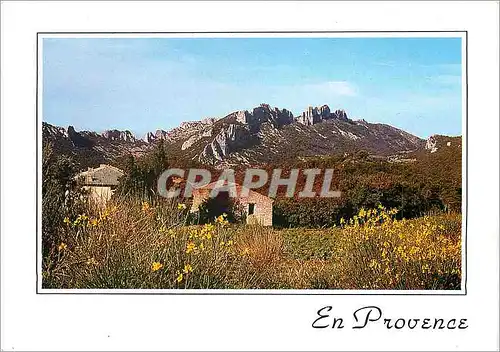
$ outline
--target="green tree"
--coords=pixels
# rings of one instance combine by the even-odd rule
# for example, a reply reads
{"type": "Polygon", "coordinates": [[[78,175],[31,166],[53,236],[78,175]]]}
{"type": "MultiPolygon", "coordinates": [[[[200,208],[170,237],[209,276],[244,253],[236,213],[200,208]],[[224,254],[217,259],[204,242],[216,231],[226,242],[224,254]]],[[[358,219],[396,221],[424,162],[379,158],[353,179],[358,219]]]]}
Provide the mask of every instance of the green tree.
{"type": "Polygon", "coordinates": [[[64,155],[55,155],[52,144],[44,144],[42,152],[42,240],[43,252],[46,253],[52,245],[60,240],[61,231],[64,217],[72,217],[79,212],[83,194],[77,187],[75,178],[76,174],[76,166],[72,158],[64,155]]]}

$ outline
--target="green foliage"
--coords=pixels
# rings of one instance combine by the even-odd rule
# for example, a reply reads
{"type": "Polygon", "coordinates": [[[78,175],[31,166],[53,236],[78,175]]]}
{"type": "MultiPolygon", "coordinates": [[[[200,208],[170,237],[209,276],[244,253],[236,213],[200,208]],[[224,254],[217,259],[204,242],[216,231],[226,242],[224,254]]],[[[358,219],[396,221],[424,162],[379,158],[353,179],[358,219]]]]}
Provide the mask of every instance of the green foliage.
{"type": "Polygon", "coordinates": [[[299,229],[275,229],[267,227],[230,225],[223,218],[204,225],[185,225],[186,210],[175,202],[153,205],[146,202],[120,200],[120,203],[110,202],[104,210],[86,209],[85,214],[60,225],[63,236],[44,259],[42,265],[43,288],[76,289],[80,288],[151,289],[384,289],[460,289],[461,277],[461,217],[457,214],[443,214],[408,220],[393,219],[394,211],[382,207],[361,211],[341,227],[317,230],[299,229]]]}
{"type": "MultiPolygon", "coordinates": [[[[194,223],[204,224],[213,222],[215,218],[226,213],[226,219],[231,223],[242,223],[245,219],[245,214],[240,204],[236,202],[233,198],[223,196],[213,197],[207,199],[199,206],[199,210],[193,217],[194,223]]],[[[220,193],[222,196],[224,193],[220,193]]]]}
{"type": "Polygon", "coordinates": [[[338,223],[342,217],[347,218],[353,213],[349,203],[343,204],[337,199],[325,198],[306,198],[302,199],[288,198],[276,199],[273,205],[273,224],[277,227],[331,227],[338,223]]]}
{"type": "Polygon", "coordinates": [[[327,260],[331,259],[334,253],[334,243],[335,237],[330,233],[334,230],[325,231],[321,230],[291,229],[287,229],[282,232],[283,236],[284,250],[284,254],[296,260],[309,260],[314,259],[327,260]]]}
{"type": "Polygon", "coordinates": [[[383,159],[371,157],[362,151],[350,155],[312,157],[300,162],[284,164],[283,168],[331,168],[339,171],[336,182],[338,188],[342,193],[342,199],[299,199],[277,198],[274,204],[273,219],[275,225],[281,227],[328,227],[339,224],[340,218],[350,218],[362,208],[373,208],[379,205],[398,209],[397,218],[416,218],[426,214],[445,211],[461,213],[462,194],[461,179],[461,152],[458,140],[452,140],[455,149],[445,148],[435,153],[426,152],[415,155],[417,161],[408,163],[391,163],[383,159]]]}
{"type": "Polygon", "coordinates": [[[162,172],[169,168],[169,163],[163,140],[160,141],[152,153],[137,161],[132,155],[127,156],[124,162],[124,175],[120,180],[116,194],[119,196],[132,196],[152,201],[157,198],[157,181],[162,172]]]}
{"type": "Polygon", "coordinates": [[[65,217],[70,217],[79,212],[83,206],[84,200],[84,193],[76,187],[76,183],[74,177],[76,174],[76,168],[75,164],[71,158],[67,156],[54,154],[53,149],[51,144],[47,143],[43,145],[42,156],[42,238],[43,252],[46,253],[48,248],[59,241],[61,234],[60,229],[65,217]]]}

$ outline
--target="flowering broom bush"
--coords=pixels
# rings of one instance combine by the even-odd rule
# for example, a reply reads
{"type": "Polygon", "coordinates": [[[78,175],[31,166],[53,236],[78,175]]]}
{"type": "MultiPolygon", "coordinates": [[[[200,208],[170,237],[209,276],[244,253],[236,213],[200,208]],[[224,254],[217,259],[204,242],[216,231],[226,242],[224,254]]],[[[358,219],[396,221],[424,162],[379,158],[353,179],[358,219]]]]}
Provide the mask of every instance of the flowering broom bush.
{"type": "Polygon", "coordinates": [[[396,209],[388,210],[379,205],[378,209],[362,210],[346,223],[341,219],[342,229],[336,233],[334,252],[336,257],[336,271],[340,285],[347,288],[376,289],[460,289],[461,277],[461,230],[459,217],[455,215],[426,216],[418,219],[408,220],[396,220],[393,216],[397,213],[396,209]]]}
{"type": "Polygon", "coordinates": [[[62,241],[53,246],[43,261],[43,287],[48,288],[120,288],[213,289],[294,288],[298,289],[317,288],[344,289],[460,289],[461,263],[460,216],[447,214],[410,220],[394,220],[393,215],[396,211],[383,208],[360,211],[353,219],[343,221],[340,227],[318,230],[293,229],[279,230],[257,226],[230,225],[224,213],[203,226],[187,225],[188,209],[184,204],[165,202],[158,204],[130,200],[113,203],[104,209],[90,210],[73,218],[65,218],[61,225],[62,241]]]}

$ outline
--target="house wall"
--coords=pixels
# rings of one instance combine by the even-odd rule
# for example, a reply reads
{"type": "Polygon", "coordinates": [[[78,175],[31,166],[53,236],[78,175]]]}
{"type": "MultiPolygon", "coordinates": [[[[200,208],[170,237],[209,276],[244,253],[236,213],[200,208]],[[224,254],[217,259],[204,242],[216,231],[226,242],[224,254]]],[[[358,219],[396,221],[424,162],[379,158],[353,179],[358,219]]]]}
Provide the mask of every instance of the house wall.
{"type": "Polygon", "coordinates": [[[248,214],[249,204],[251,203],[255,204],[254,209],[254,214],[250,215],[247,215],[247,224],[259,224],[265,226],[272,226],[272,200],[255,192],[250,191],[248,198],[239,198],[238,200],[245,210],[246,214],[248,214]]]}
{"type": "Polygon", "coordinates": [[[84,189],[89,191],[89,195],[92,200],[98,204],[103,205],[105,205],[110,199],[113,193],[113,191],[110,186],[83,186],[83,190],[84,189]]]}
{"type": "MultiPolygon", "coordinates": [[[[248,197],[242,197],[236,198],[244,210],[247,215],[248,214],[249,204],[251,203],[255,204],[253,215],[247,216],[246,224],[259,224],[263,226],[272,226],[273,200],[256,192],[250,191],[248,197]]],[[[208,198],[211,190],[209,189],[198,189],[193,192],[193,203],[190,211],[194,212],[198,211],[199,206],[208,198]]],[[[238,194],[242,191],[239,188],[238,194]]]]}

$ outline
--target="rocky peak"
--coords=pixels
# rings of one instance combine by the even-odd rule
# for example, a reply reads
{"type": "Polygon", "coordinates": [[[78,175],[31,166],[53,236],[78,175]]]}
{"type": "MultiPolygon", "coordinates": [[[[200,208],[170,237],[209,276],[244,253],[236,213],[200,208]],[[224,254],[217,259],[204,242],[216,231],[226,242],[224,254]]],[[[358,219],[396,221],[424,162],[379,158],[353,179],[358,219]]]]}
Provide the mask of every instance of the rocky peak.
{"type": "Polygon", "coordinates": [[[289,124],[293,122],[293,114],[289,111],[285,109],[280,109],[276,107],[272,108],[269,104],[262,103],[260,106],[253,108],[251,112],[246,110],[242,111],[238,111],[227,116],[226,119],[230,119],[234,118],[237,122],[245,124],[252,126],[258,126],[263,123],[268,122],[272,123],[276,127],[277,127],[289,124]]]}
{"type": "Polygon", "coordinates": [[[88,138],[84,133],[77,132],[74,127],[70,125],[67,129],[67,133],[66,133],[69,139],[75,147],[86,147],[90,148],[94,145],[93,141],[88,138]]]}
{"type": "Polygon", "coordinates": [[[330,117],[336,119],[343,120],[347,121],[348,119],[347,113],[342,109],[339,109],[334,112],[334,113],[330,115],[330,117]]]}
{"type": "Polygon", "coordinates": [[[67,134],[70,136],[75,134],[76,133],[77,133],[75,129],[72,125],[69,125],[67,129],[67,134]]]}
{"type": "Polygon", "coordinates": [[[315,107],[309,106],[308,109],[304,111],[301,115],[296,118],[296,121],[305,125],[309,126],[314,124],[319,123],[325,120],[334,119],[343,120],[347,121],[348,119],[347,115],[345,111],[340,109],[335,111],[332,113],[328,105],[325,104],[320,107],[315,107]]]}
{"type": "Polygon", "coordinates": [[[135,142],[136,140],[132,133],[130,131],[126,130],[127,131],[122,131],[114,129],[115,130],[107,130],[102,133],[102,137],[103,137],[108,140],[113,141],[131,142],[135,142]]]}
{"type": "Polygon", "coordinates": [[[166,140],[168,136],[168,132],[160,129],[159,129],[154,132],[149,132],[144,136],[142,140],[147,143],[152,143],[161,140],[166,140]]]}
{"type": "Polygon", "coordinates": [[[329,118],[330,114],[330,110],[329,106],[325,104],[319,108],[319,114],[323,120],[329,118]]]}

